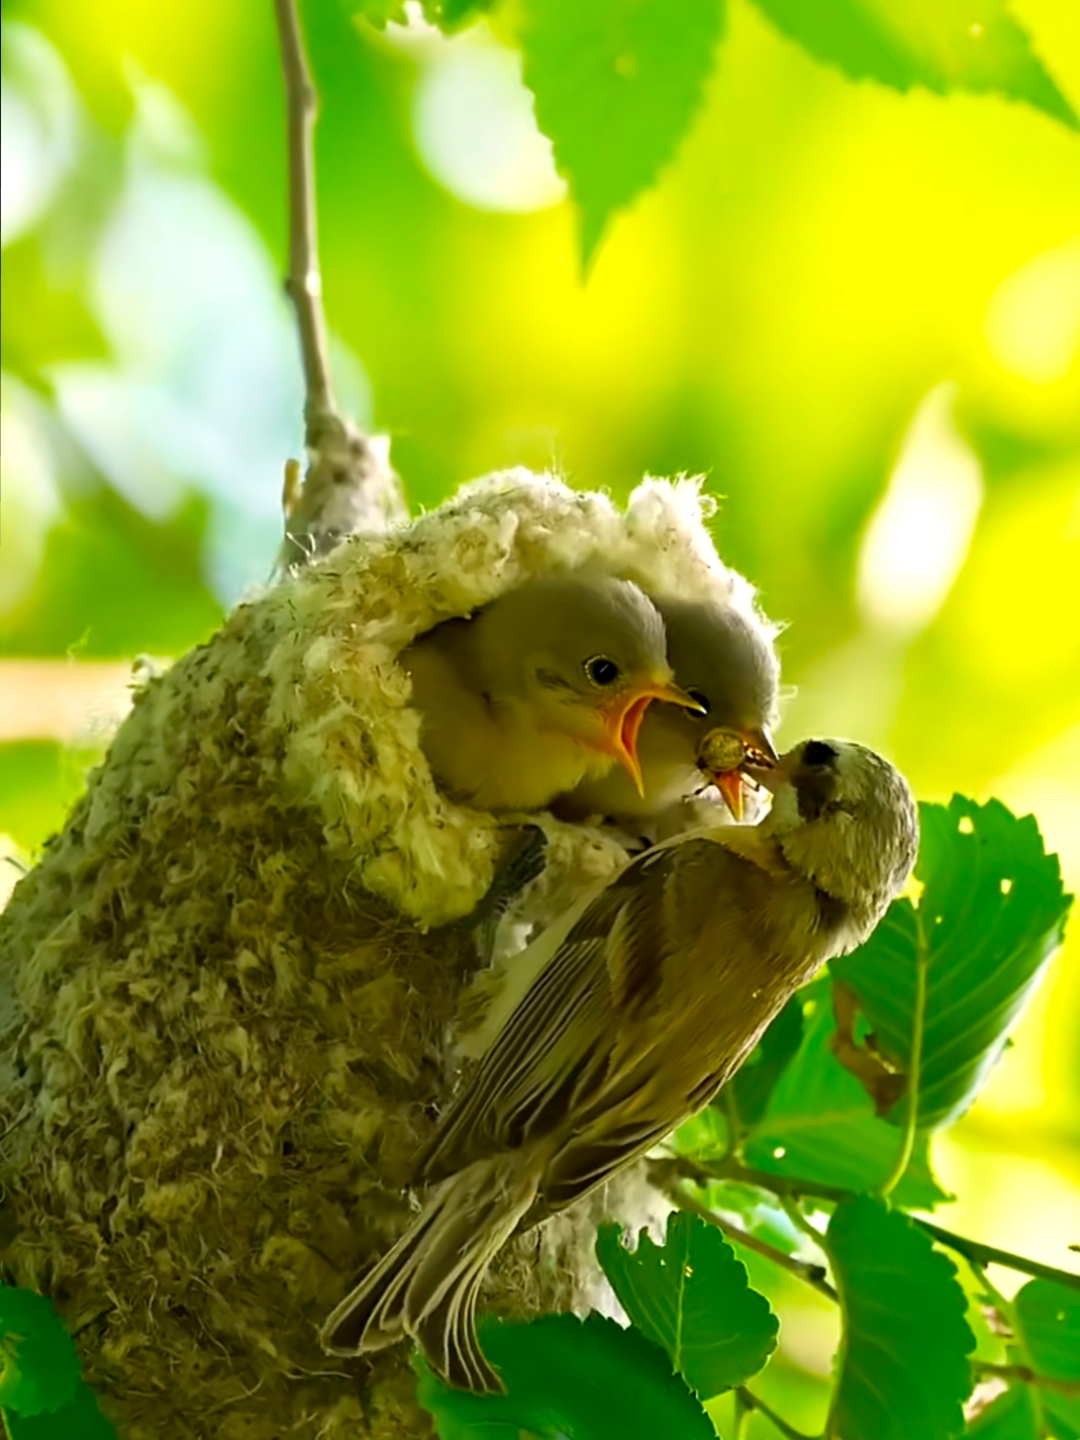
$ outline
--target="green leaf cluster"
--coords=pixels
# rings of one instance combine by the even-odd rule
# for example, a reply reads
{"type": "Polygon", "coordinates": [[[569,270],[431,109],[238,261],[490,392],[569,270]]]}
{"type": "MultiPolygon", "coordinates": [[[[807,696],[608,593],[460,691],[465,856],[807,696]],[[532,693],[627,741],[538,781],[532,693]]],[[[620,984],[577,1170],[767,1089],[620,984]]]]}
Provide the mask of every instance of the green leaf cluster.
{"type": "MultiPolygon", "coordinates": [[[[715,65],[725,22],[725,0],[688,0],[675,12],[661,0],[526,0],[510,19],[519,28],[526,83],[534,94],[539,127],[552,141],[557,166],[568,181],[581,216],[581,253],[587,266],[612,215],[652,185],[688,133],[715,65]]],[[[1072,129],[1078,126],[1076,114],[1032,48],[1028,33],[1001,0],[754,0],[775,27],[815,59],[836,68],[853,80],[871,80],[903,92],[917,86],[942,95],[958,92],[993,93],[1031,106],[1072,129]]],[[[423,0],[424,19],[450,34],[494,9],[497,0],[423,0]]],[[[347,11],[380,29],[407,20],[403,0],[345,0],[347,11]]]]}
{"type": "MultiPolygon", "coordinates": [[[[701,1183],[700,1198],[720,1208],[713,1225],[681,1209],[670,1217],[663,1245],[643,1231],[629,1250],[618,1225],[599,1228],[596,1255],[632,1327],[624,1331],[599,1318],[543,1317],[532,1325],[487,1325],[483,1342],[510,1386],[507,1397],[455,1396],[424,1370],[421,1394],[445,1437],[492,1435],[591,1436],[597,1423],[591,1400],[612,1366],[608,1405],[621,1406],[633,1367],[634,1410],[608,1432],[636,1436],[642,1416],[661,1435],[695,1435],[701,1405],[734,1390],[743,1409],[764,1403],[746,1385],[772,1361],[780,1324],[767,1297],[749,1277],[743,1258],[807,1275],[807,1261],[791,1255],[810,1239],[834,1287],[843,1328],[825,1429],[826,1440],[953,1440],[966,1433],[964,1407],[975,1383],[967,1296],[943,1247],[950,1232],[923,1225],[903,1212],[947,1200],[931,1171],[930,1134],[959,1115],[980,1087],[1060,939],[1070,901],[1031,817],[1018,819],[997,801],[980,805],[958,796],[947,806],[923,805],[917,898],[898,900],[874,936],[786,1006],[727,1093],[680,1132],[674,1150],[701,1183]],[[816,1228],[793,1197],[808,1194],[831,1213],[826,1227],[816,1228]],[[893,1099],[881,1106],[882,1076],[893,1099]]],[[[1080,1276],[1072,1291],[1065,1284],[1035,1278],[1021,1290],[1003,1322],[1012,1327],[1010,1386],[973,1424],[971,1433],[997,1440],[1080,1437],[1080,1276]]]]}
{"type": "MultiPolygon", "coordinates": [[[[586,5],[573,0],[526,0],[521,40],[525,61],[525,79],[535,97],[538,126],[552,139],[557,167],[566,176],[581,214],[581,251],[587,264],[611,215],[653,184],[689,130],[714,65],[724,23],[723,0],[688,0],[676,14],[661,0],[602,0],[586,5]]],[[[756,0],[764,15],[815,58],[837,67],[852,79],[870,79],[903,91],[917,85],[941,94],[959,91],[996,93],[1030,105],[1073,129],[1078,117],[1032,50],[1028,34],[1000,0],[819,0],[756,0]]]]}

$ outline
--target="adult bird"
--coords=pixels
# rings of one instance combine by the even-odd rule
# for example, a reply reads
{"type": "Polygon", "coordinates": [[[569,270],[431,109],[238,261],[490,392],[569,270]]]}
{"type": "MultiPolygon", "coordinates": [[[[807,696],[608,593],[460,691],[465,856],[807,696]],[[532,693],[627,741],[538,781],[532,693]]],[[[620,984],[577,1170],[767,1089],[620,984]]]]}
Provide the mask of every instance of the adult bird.
{"type": "MultiPolygon", "coordinates": [[[[700,713],[663,703],[652,706],[642,722],[638,748],[642,786],[633,786],[622,771],[588,777],[556,804],[556,812],[574,821],[598,814],[624,824],[651,820],[702,789],[704,782],[698,766],[698,746],[705,732],[718,727],[734,732],[747,751],[773,762],[776,758],[769,732],[776,718],[779,663],[769,634],[757,618],[714,603],[691,602],[660,597],[653,600],[663,619],[667,637],[667,656],[678,684],[700,703],[700,713]]],[[[743,773],[736,766],[710,775],[735,819],[743,817],[743,773]]]]}
{"type": "Polygon", "coordinates": [[[530,579],[466,618],[449,619],[419,637],[399,656],[413,683],[412,702],[422,713],[421,744],[437,782],[457,801],[489,811],[540,809],[584,779],[620,765],[635,787],[642,783],[636,740],[646,711],[655,699],[699,712],[700,704],[676,685],[666,655],[664,624],[659,612],[636,585],[620,579],[569,574],[530,579]]]}
{"type": "Polygon", "coordinates": [[[864,941],[908,877],[917,849],[917,814],[906,782],[881,756],[849,741],[804,741],[755,777],[773,793],[772,809],[757,826],[710,828],[654,846],[537,939],[510,964],[504,986],[462,1049],[479,1057],[419,1160],[418,1177],[436,1187],[404,1236],[330,1315],[323,1332],[324,1346],[339,1355],[374,1351],[411,1336],[444,1381],[476,1392],[497,1391],[502,1383],[477,1343],[473,1318],[487,1266],[516,1229],[564,1208],[634,1160],[707,1103],[738,1068],[788,997],[829,959],[864,941]]]}

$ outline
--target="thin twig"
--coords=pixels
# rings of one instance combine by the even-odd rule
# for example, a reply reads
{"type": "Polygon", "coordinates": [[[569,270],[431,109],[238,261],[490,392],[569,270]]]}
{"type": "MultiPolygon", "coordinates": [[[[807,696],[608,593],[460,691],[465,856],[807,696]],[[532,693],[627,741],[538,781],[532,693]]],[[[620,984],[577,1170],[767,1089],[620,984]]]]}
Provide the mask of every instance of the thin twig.
{"type": "Polygon", "coordinates": [[[973,1367],[979,1375],[996,1377],[1005,1380],[1016,1380],[1027,1384],[1055,1390],[1070,1397],[1080,1396],[1080,1381],[1059,1379],[1035,1372],[1031,1367],[1021,1364],[999,1364],[982,1361],[974,1361],[973,1367]]]}
{"type": "Polygon", "coordinates": [[[346,536],[384,531],[389,523],[407,516],[400,482],[390,466],[388,443],[367,436],[353,422],[339,413],[333,390],[317,243],[317,209],[313,139],[319,99],[306,53],[296,0],[274,0],[285,86],[288,171],[289,255],[285,286],[296,314],[305,387],[304,436],[309,465],[302,481],[297,461],[286,461],[284,494],[285,537],[278,562],[280,569],[295,569],[321,557],[346,536]]]}
{"type": "Polygon", "coordinates": [[[778,1197],[782,1208],[793,1226],[805,1235],[814,1244],[820,1249],[827,1253],[825,1236],[815,1228],[802,1210],[798,1202],[794,1197],[783,1195],[778,1197]]]}
{"type": "Polygon", "coordinates": [[[758,1411],[766,1417],[786,1440],[819,1440],[817,1438],[795,1429],[760,1399],[745,1387],[741,1386],[736,1388],[736,1396],[747,1409],[758,1411]]]}
{"type": "MultiPolygon", "coordinates": [[[[1007,1354],[1017,1354],[1024,1368],[1034,1372],[1033,1358],[1027,1340],[1019,1323],[1015,1305],[997,1289],[989,1278],[982,1264],[968,1256],[967,1262],[976,1279],[982,1287],[984,1296],[990,1300],[1000,1319],[1009,1332],[1011,1337],[1007,1344],[1007,1354]]],[[[1047,1418],[1043,1395],[1036,1387],[1028,1391],[1034,1415],[1036,1432],[1040,1437],[1047,1433],[1047,1418]]]]}
{"type": "Polygon", "coordinates": [[[717,1214],[674,1185],[663,1190],[677,1207],[695,1215],[729,1235],[740,1244],[778,1265],[807,1283],[833,1302],[837,1301],[837,1293],[826,1277],[825,1268],[790,1255],[717,1214]]]}
{"type": "Polygon", "coordinates": [[[1065,1271],[1058,1268],[954,1233],[927,1220],[912,1215],[912,1220],[940,1243],[971,1260],[982,1264],[995,1263],[1018,1272],[1051,1281],[1080,1291],[1080,1274],[1065,1271]]]}
{"type": "Polygon", "coordinates": [[[295,0],[275,0],[285,82],[289,184],[289,258],[285,286],[296,313],[305,381],[305,439],[310,447],[316,443],[319,424],[326,416],[338,414],[331,379],[318,252],[313,138],[318,111],[318,100],[300,26],[295,0]]]}
{"type": "MultiPolygon", "coordinates": [[[[840,1187],[748,1167],[730,1158],[715,1162],[697,1162],[681,1156],[655,1162],[655,1173],[669,1183],[673,1174],[701,1184],[719,1180],[748,1185],[781,1196],[816,1198],[835,1203],[853,1198],[856,1192],[840,1187]]],[[[910,1220],[945,1246],[975,1262],[1000,1264],[1017,1272],[1048,1280],[1080,1291],[1080,1275],[957,1234],[919,1216],[911,1215],[910,1220]]]]}

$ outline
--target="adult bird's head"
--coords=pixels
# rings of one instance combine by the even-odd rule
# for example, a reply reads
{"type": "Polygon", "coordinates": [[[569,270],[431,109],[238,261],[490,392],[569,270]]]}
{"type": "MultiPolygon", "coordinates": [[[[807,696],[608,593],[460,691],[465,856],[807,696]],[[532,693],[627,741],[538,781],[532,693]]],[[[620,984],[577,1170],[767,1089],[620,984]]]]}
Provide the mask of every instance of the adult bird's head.
{"type": "Polygon", "coordinates": [[[760,827],[762,833],[775,838],[789,864],[827,896],[844,904],[851,913],[852,945],[865,939],[905,883],[917,858],[919,832],[917,808],[905,778],[877,753],[852,741],[810,739],[795,746],[770,768],[747,767],[753,778],[773,793],[772,809],[760,827]]]}

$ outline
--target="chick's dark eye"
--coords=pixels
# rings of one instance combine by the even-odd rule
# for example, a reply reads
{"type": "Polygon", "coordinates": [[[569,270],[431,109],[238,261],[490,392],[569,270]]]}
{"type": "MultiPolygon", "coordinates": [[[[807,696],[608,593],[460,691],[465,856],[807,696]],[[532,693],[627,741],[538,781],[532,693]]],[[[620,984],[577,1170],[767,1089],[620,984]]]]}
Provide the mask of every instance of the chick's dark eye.
{"type": "Polygon", "coordinates": [[[693,689],[688,689],[686,693],[699,705],[703,714],[708,715],[711,709],[711,705],[709,699],[704,693],[699,690],[693,689]]]}
{"type": "Polygon", "coordinates": [[[831,746],[825,742],[815,740],[808,742],[805,746],[802,757],[804,764],[813,767],[830,765],[837,757],[838,752],[831,746]]]}
{"type": "Polygon", "coordinates": [[[621,676],[620,666],[612,659],[602,656],[596,656],[585,661],[584,668],[588,679],[594,684],[600,686],[610,686],[621,676]]]}

